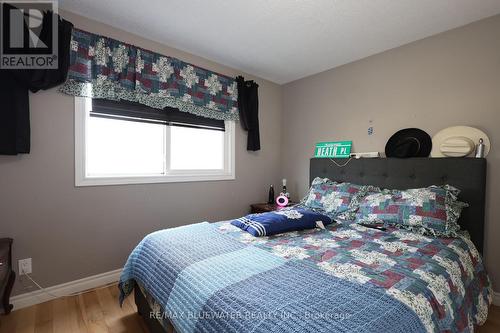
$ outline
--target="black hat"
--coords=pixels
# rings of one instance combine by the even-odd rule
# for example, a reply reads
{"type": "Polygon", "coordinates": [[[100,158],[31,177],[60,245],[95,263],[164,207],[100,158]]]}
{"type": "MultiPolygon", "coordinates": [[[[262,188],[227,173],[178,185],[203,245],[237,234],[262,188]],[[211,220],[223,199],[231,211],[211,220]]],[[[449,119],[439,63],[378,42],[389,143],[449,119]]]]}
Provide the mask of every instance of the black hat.
{"type": "Polygon", "coordinates": [[[422,130],[415,128],[408,128],[396,132],[388,141],[385,148],[386,157],[408,158],[411,157],[428,157],[432,149],[432,139],[427,133],[422,130]]]}

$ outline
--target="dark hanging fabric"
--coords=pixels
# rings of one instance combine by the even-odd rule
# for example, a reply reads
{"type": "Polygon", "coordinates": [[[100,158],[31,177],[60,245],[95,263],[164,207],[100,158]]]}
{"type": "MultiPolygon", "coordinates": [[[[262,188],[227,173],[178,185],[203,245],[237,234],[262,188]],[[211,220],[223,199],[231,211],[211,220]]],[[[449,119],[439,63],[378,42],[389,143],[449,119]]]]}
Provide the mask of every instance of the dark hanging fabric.
{"type": "Polygon", "coordinates": [[[20,83],[11,75],[9,71],[4,70],[0,70],[0,154],[5,155],[15,155],[21,153],[30,153],[30,134],[29,105],[28,90],[24,85],[20,83]]]}
{"type": "MultiPolygon", "coordinates": [[[[54,87],[63,83],[66,79],[69,63],[69,49],[73,24],[63,19],[51,12],[45,12],[43,18],[42,28],[39,38],[46,43],[50,35],[52,20],[58,20],[58,69],[20,69],[16,70],[8,69],[0,69],[0,154],[5,155],[13,155],[30,152],[30,131],[29,108],[29,98],[28,91],[36,92],[54,87]]],[[[4,10],[8,10],[10,5],[4,4],[4,10]]]]}
{"type": "Polygon", "coordinates": [[[71,33],[73,28],[73,24],[50,12],[44,14],[43,24],[41,36],[41,40],[44,35],[48,35],[52,25],[52,20],[54,19],[58,20],[58,69],[44,69],[20,71],[17,74],[23,77],[25,82],[29,82],[29,90],[32,92],[36,92],[40,90],[46,90],[57,86],[65,82],[68,72],[70,57],[69,49],[71,38],[71,33]],[[23,72],[27,72],[28,73],[20,74],[23,72]]]}
{"type": "Polygon", "coordinates": [[[247,141],[247,150],[252,151],[260,150],[260,136],[259,129],[258,108],[259,104],[258,99],[258,84],[252,80],[246,81],[242,76],[238,76],[236,79],[238,90],[238,102],[240,119],[243,129],[248,130],[247,141]]]}

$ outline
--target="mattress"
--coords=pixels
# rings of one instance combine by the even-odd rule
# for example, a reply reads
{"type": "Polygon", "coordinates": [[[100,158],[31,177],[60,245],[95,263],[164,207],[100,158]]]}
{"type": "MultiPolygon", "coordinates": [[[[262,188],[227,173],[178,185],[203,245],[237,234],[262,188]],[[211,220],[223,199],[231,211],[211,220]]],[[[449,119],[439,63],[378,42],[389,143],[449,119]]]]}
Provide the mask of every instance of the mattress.
{"type": "Polygon", "coordinates": [[[466,234],[458,238],[433,238],[398,229],[377,230],[356,224],[332,225],[323,230],[313,229],[265,237],[255,237],[233,226],[228,222],[204,223],[160,231],[147,236],[132,253],[124,269],[120,284],[122,297],[126,297],[138,283],[149,304],[154,316],[163,324],[170,320],[178,332],[232,331],[236,332],[335,331],[372,331],[473,332],[475,327],[485,322],[491,300],[491,285],[480,255],[466,234]],[[191,318],[182,315],[190,312],[191,318]]]}

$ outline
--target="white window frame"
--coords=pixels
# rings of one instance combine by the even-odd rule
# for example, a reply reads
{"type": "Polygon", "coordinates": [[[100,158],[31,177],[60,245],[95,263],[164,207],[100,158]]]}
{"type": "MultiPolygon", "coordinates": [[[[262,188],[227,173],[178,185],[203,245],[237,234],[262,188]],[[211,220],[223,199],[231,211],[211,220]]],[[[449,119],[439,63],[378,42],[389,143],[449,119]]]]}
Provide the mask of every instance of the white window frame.
{"type": "MultiPolygon", "coordinates": [[[[86,172],[86,154],[87,150],[86,139],[87,134],[86,129],[87,121],[92,104],[92,99],[83,97],[74,97],[75,119],[74,125],[75,129],[75,186],[119,185],[128,184],[164,183],[175,182],[210,181],[235,180],[235,121],[225,121],[224,148],[224,170],[169,170],[169,153],[165,151],[166,171],[165,175],[148,175],[142,176],[138,175],[128,176],[89,176],[86,172]]],[[[168,132],[171,126],[165,126],[167,132],[165,136],[167,141],[165,147],[170,147],[170,136],[168,132]]]]}

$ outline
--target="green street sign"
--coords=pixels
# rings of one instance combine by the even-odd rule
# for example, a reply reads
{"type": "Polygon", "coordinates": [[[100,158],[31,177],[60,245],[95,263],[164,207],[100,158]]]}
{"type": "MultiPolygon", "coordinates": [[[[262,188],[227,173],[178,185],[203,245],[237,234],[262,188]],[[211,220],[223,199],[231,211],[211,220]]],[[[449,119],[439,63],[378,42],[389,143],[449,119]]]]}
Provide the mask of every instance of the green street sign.
{"type": "Polygon", "coordinates": [[[315,153],[315,158],[349,158],[351,153],[352,141],[341,141],[337,142],[321,142],[316,144],[315,153]]]}

